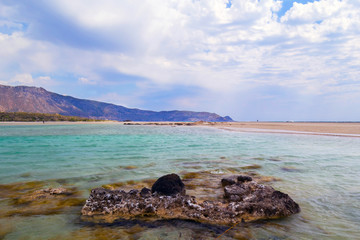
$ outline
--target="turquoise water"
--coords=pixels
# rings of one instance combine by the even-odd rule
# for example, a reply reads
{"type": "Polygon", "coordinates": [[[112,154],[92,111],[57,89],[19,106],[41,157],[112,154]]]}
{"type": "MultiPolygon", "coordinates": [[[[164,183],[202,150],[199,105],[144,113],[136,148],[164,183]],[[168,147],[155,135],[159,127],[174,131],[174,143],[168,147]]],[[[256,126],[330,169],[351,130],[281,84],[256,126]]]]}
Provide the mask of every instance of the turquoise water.
{"type": "MultiPolygon", "coordinates": [[[[221,239],[360,239],[360,138],[268,133],[241,133],[203,127],[135,126],[126,126],[115,124],[0,126],[0,184],[7,185],[22,182],[40,181],[50,187],[71,186],[79,190],[83,198],[87,197],[90,189],[111,183],[154,178],[172,172],[179,173],[207,170],[219,173],[227,173],[227,169],[257,164],[262,168],[252,170],[262,175],[277,177],[283,181],[268,183],[274,187],[289,194],[301,207],[302,213],[284,219],[239,225],[224,235],[221,239]],[[125,166],[135,166],[127,170],[125,166]]],[[[149,227],[146,223],[123,223],[111,225],[92,224],[83,222],[80,217],[81,206],[72,207],[53,214],[36,214],[25,216],[21,214],[5,215],[10,205],[8,197],[1,197],[0,203],[0,238],[9,239],[100,239],[104,238],[123,239],[206,239],[215,238],[228,228],[221,226],[211,226],[187,222],[176,221],[168,223],[159,223],[149,227]],[[134,233],[122,232],[134,227],[134,233]],[[104,232],[111,234],[104,237],[104,232]]]]}

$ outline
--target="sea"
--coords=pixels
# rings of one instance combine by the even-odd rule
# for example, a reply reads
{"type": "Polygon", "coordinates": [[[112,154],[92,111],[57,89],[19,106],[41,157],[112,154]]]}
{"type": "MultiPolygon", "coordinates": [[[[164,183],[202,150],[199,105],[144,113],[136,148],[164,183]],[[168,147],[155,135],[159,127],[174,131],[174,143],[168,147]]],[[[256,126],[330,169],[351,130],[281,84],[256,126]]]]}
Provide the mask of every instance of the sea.
{"type": "Polygon", "coordinates": [[[360,137],[351,137],[251,132],[239,132],[201,126],[148,126],[124,125],[111,123],[51,125],[46,123],[41,125],[24,125],[0,126],[0,239],[180,239],[360,239],[360,137]],[[81,209],[91,190],[98,187],[124,187],[128,184],[134,186],[153,181],[165,174],[175,173],[181,176],[205,177],[208,175],[194,174],[200,172],[217,175],[242,174],[255,174],[273,179],[265,183],[287,194],[301,206],[301,212],[286,218],[243,223],[231,227],[175,219],[171,220],[144,221],[140,219],[124,220],[120,219],[111,223],[86,219],[81,216],[81,209]],[[72,194],[63,198],[43,199],[35,194],[42,189],[61,187],[72,190],[72,194]]]}

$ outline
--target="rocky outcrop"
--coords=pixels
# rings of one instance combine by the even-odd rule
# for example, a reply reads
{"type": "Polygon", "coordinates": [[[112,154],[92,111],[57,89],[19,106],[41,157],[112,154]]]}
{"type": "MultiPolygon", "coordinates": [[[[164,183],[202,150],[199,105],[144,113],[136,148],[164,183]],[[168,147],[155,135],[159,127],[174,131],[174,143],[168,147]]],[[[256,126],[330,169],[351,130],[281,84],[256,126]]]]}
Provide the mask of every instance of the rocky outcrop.
{"type": "Polygon", "coordinates": [[[298,204],[291,199],[288,195],[279,191],[274,190],[272,187],[259,184],[255,182],[249,182],[241,183],[239,182],[229,186],[224,187],[224,197],[229,201],[229,205],[233,206],[235,211],[240,208],[244,213],[249,214],[256,218],[264,218],[262,219],[277,217],[283,217],[292,215],[292,214],[300,212],[300,208],[298,204]]]}
{"type": "MultiPolygon", "coordinates": [[[[236,176],[236,182],[224,186],[224,199],[219,199],[219,201],[197,201],[194,196],[183,195],[183,191],[167,192],[151,191],[145,188],[140,191],[131,189],[128,193],[122,190],[110,190],[102,188],[93,189],[88,199],[82,209],[83,216],[102,216],[105,220],[109,219],[113,220],[117,218],[128,219],[136,218],[167,219],[181,219],[192,220],[214,224],[231,224],[243,221],[252,221],[262,219],[270,219],[284,217],[300,212],[300,208],[298,204],[291,199],[287,194],[277,191],[271,187],[260,184],[245,176],[236,176]]],[[[152,186],[159,185],[156,183],[170,178],[177,181],[177,174],[171,174],[161,178],[152,186]]]]}

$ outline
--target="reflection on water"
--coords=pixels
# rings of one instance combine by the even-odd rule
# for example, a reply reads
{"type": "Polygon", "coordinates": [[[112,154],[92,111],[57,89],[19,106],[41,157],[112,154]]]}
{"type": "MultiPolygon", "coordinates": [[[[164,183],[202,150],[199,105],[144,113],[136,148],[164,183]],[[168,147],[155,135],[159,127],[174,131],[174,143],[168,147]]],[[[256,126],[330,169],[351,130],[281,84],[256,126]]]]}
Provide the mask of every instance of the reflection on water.
{"type": "Polygon", "coordinates": [[[346,138],[338,137],[230,132],[208,128],[196,127],[123,126],[112,124],[98,125],[30,126],[0,126],[0,239],[214,239],[226,230],[226,226],[215,226],[180,220],[148,222],[138,220],[128,221],[119,221],[110,225],[86,221],[80,217],[81,206],[88,196],[90,189],[101,186],[112,189],[120,187],[124,189],[150,187],[155,180],[162,175],[173,172],[182,176],[188,193],[200,199],[213,199],[220,198],[222,194],[218,179],[222,176],[246,172],[261,182],[268,184],[290,195],[301,207],[302,213],[284,219],[242,224],[236,226],[220,238],[223,239],[359,239],[360,205],[359,173],[360,169],[360,138],[346,138]],[[39,190],[62,187],[70,190],[68,195],[39,197],[39,190]]]}

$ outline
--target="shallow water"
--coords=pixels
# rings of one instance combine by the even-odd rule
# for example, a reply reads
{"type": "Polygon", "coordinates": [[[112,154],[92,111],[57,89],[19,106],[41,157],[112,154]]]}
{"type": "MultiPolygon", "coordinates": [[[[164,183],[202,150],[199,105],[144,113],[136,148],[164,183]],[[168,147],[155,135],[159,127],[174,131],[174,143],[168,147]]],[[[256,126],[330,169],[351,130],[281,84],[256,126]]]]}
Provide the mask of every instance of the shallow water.
{"type": "Polygon", "coordinates": [[[136,180],[153,179],[165,174],[173,172],[182,175],[186,172],[209,171],[214,174],[226,174],[243,171],[241,167],[260,165],[255,169],[249,170],[262,175],[276,177],[282,180],[268,183],[277,189],[289,194],[301,207],[302,213],[284,219],[240,224],[221,237],[221,239],[360,239],[360,138],[264,133],[249,133],[233,132],[203,127],[135,126],[125,126],[114,124],[86,125],[0,126],[0,181],[2,194],[0,194],[0,238],[9,239],[207,239],[216,238],[229,227],[223,226],[207,225],[179,220],[151,222],[131,221],[119,221],[113,224],[96,224],[83,220],[80,216],[81,203],[89,195],[89,189],[109,184],[136,180]],[[47,203],[43,205],[25,204],[14,204],[11,199],[23,196],[35,189],[60,186],[71,187],[77,190],[77,196],[64,202],[47,203]]]}

